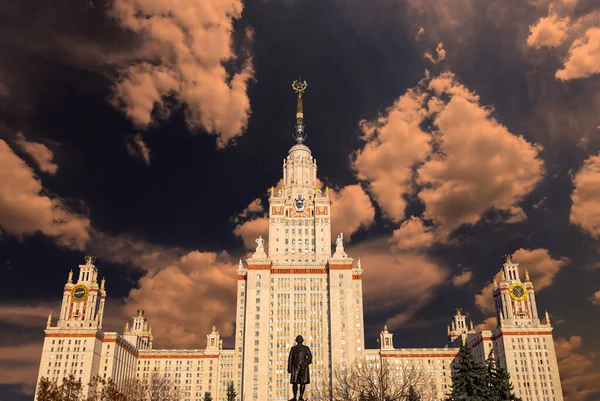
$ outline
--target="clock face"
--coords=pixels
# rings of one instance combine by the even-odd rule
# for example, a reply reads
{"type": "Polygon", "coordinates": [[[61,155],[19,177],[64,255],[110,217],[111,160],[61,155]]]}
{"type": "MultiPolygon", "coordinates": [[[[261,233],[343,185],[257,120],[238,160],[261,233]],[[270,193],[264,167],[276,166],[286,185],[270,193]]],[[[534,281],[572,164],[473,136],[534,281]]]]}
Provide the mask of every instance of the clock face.
{"type": "Polygon", "coordinates": [[[297,198],[294,201],[294,206],[296,211],[303,211],[305,207],[305,200],[301,194],[299,194],[297,198]]]}
{"type": "Polygon", "coordinates": [[[81,302],[87,299],[88,294],[88,290],[86,286],[82,285],[76,285],[71,291],[71,297],[73,301],[77,302],[81,302]]]}
{"type": "Polygon", "coordinates": [[[527,292],[525,288],[522,284],[518,283],[514,283],[509,289],[509,293],[512,298],[518,301],[524,300],[526,298],[527,292]]]}

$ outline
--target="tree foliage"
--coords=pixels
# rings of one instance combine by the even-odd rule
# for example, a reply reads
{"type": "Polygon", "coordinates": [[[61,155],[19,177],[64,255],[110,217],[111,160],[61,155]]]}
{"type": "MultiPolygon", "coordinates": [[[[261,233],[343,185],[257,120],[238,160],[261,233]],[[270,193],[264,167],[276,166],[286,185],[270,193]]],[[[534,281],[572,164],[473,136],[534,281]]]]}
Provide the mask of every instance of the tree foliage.
{"type": "Polygon", "coordinates": [[[106,380],[97,376],[89,383],[87,394],[84,394],[84,387],[79,379],[75,379],[74,375],[65,377],[60,383],[42,377],[39,382],[37,396],[37,401],[180,401],[182,397],[180,392],[171,379],[164,375],[153,374],[148,380],[142,380],[135,378],[125,380],[119,384],[110,379],[106,380]]]}
{"type": "Polygon", "coordinates": [[[470,346],[464,343],[461,347],[457,356],[458,362],[452,377],[452,390],[448,397],[447,401],[465,400],[466,401],[523,401],[513,393],[514,388],[510,381],[510,374],[502,367],[497,365],[492,350],[489,355],[484,366],[479,365],[474,358],[470,346]]]}
{"type": "Polygon", "coordinates": [[[212,396],[210,392],[205,392],[204,396],[203,401],[213,401],[212,396]]]}
{"type": "Polygon", "coordinates": [[[512,401],[521,401],[521,399],[514,394],[514,388],[510,381],[510,374],[502,367],[497,365],[492,351],[491,350],[486,362],[487,368],[486,381],[489,393],[488,396],[490,401],[503,401],[507,400],[512,401]]]}
{"type": "Polygon", "coordinates": [[[227,401],[235,401],[236,398],[238,394],[237,393],[236,389],[235,389],[233,381],[231,381],[228,383],[226,395],[227,397],[227,401]]]}
{"type": "Polygon", "coordinates": [[[461,346],[457,355],[457,362],[452,377],[452,389],[446,401],[489,401],[489,391],[487,381],[487,369],[476,362],[470,347],[465,341],[461,346]]]}
{"type": "Polygon", "coordinates": [[[311,389],[312,398],[319,401],[408,401],[411,389],[418,398],[432,393],[434,388],[432,378],[422,371],[413,366],[406,366],[398,367],[394,366],[386,359],[368,362],[357,360],[346,369],[337,368],[333,372],[331,392],[326,389],[311,389]]]}

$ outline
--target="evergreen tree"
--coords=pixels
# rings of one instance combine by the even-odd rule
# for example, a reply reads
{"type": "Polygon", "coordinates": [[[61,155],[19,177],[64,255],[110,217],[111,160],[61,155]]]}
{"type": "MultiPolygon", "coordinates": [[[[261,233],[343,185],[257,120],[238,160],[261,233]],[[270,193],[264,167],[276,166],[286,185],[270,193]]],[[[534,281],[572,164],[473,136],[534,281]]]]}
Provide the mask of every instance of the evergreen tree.
{"type": "Polygon", "coordinates": [[[499,398],[496,390],[497,374],[496,362],[493,354],[493,350],[491,350],[486,361],[486,365],[487,365],[485,381],[489,392],[490,401],[499,401],[503,398],[499,398]]]}
{"type": "Polygon", "coordinates": [[[476,363],[470,347],[465,341],[460,348],[457,357],[456,370],[452,376],[452,389],[448,397],[447,401],[489,401],[489,392],[486,381],[486,368],[476,363]]]}
{"type": "Polygon", "coordinates": [[[498,400],[523,401],[518,397],[514,394],[514,387],[510,381],[510,374],[507,370],[500,366],[498,366],[496,370],[496,379],[493,385],[493,390],[495,394],[499,397],[498,400]]]}
{"type": "Polygon", "coordinates": [[[228,383],[226,396],[227,396],[227,401],[235,401],[235,400],[237,396],[237,391],[235,390],[233,381],[231,381],[228,383]]]}
{"type": "Polygon", "coordinates": [[[204,396],[203,401],[211,401],[213,400],[210,392],[205,392],[204,396]]]}
{"type": "Polygon", "coordinates": [[[407,395],[406,401],[421,401],[421,396],[417,393],[412,385],[409,388],[408,393],[408,397],[407,395]]]}
{"type": "Polygon", "coordinates": [[[486,363],[487,367],[486,372],[486,382],[489,393],[489,401],[520,401],[522,400],[514,395],[513,386],[510,382],[510,375],[505,369],[500,366],[497,366],[496,361],[493,355],[493,351],[490,351],[486,363]]]}

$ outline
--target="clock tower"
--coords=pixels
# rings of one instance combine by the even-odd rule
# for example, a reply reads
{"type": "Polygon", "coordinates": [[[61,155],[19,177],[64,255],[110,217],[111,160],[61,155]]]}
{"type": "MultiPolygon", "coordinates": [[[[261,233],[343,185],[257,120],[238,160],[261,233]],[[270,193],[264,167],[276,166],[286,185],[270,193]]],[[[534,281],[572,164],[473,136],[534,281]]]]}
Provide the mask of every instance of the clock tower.
{"type": "Polygon", "coordinates": [[[80,269],[77,281],[73,283],[73,271],[69,273],[68,280],[64,287],[63,296],[59,319],[56,327],[62,329],[101,328],[106,295],[104,278],[98,285],[98,272],[94,263],[96,259],[92,256],[85,256],[85,264],[79,266],[80,269]]]}
{"type": "Polygon", "coordinates": [[[494,278],[495,288],[493,294],[498,325],[505,327],[536,327],[540,325],[535,296],[534,287],[531,281],[527,270],[525,270],[525,281],[521,281],[517,262],[513,263],[510,255],[504,255],[505,262],[501,271],[501,280],[499,284],[494,278]]]}

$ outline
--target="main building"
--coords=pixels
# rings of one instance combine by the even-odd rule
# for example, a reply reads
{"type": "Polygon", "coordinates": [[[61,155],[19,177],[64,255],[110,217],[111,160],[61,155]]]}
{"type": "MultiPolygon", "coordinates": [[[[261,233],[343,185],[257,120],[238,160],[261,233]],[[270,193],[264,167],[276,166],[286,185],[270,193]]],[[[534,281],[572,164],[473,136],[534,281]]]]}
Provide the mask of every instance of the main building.
{"type": "Polygon", "coordinates": [[[328,389],[332,383],[332,370],[346,368],[357,359],[367,365],[375,365],[385,358],[394,369],[423,371],[432,383],[427,400],[442,400],[450,390],[452,370],[461,341],[468,341],[477,359],[483,362],[492,349],[500,365],[509,370],[517,395],[525,401],[563,401],[550,321],[547,314],[543,323],[539,319],[533,286],[527,274],[522,282],[517,264],[506,258],[502,271],[502,279],[495,283],[494,297],[497,325],[494,330],[476,333],[459,309],[448,328],[447,345],[437,348],[399,349],[394,347],[392,335],[385,326],[380,335],[378,349],[365,349],[362,286],[363,271],[359,259],[356,263],[345,252],[341,232],[335,242],[335,250],[332,255],[331,216],[331,199],[327,190],[318,190],[317,164],[305,142],[302,101],[306,83],[295,81],[293,87],[298,95],[295,140],[283,164],[283,185],[270,191],[268,253],[261,238],[256,239],[257,247],[252,257],[240,263],[237,273],[236,323],[233,349],[223,349],[219,333],[214,326],[204,349],[179,350],[152,348],[153,338],[144,310],[140,310],[122,334],[101,330],[106,296],[104,279],[100,284],[94,258],[87,256],[75,282],[71,271],[64,289],[61,311],[56,325],[48,318],[38,380],[43,376],[57,381],[72,373],[85,384],[98,375],[121,383],[128,378],[147,379],[158,373],[172,379],[183,395],[184,401],[199,401],[207,391],[218,401],[226,400],[226,385],[232,381],[238,392],[238,401],[262,400],[281,401],[290,399],[289,375],[287,371],[287,355],[296,335],[302,334],[313,353],[311,384],[306,391],[309,399],[311,390],[328,389]]]}

